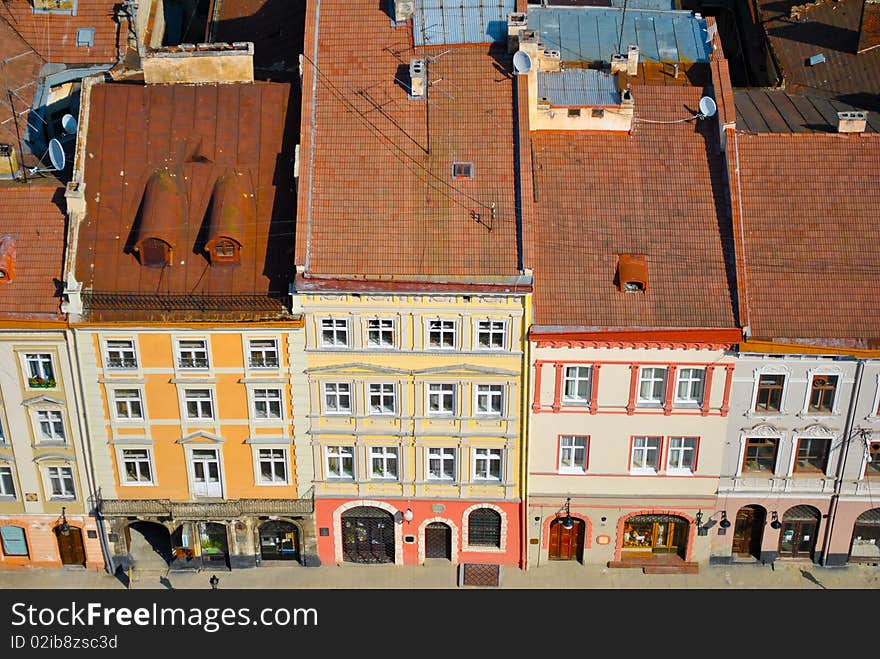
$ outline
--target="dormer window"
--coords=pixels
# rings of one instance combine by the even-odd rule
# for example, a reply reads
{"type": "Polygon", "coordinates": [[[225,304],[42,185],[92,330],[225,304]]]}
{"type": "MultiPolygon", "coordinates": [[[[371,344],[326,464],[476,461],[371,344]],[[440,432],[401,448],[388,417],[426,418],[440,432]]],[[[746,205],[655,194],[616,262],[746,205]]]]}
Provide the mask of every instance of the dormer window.
{"type": "Polygon", "coordinates": [[[159,268],[170,265],[171,250],[171,246],[163,240],[156,238],[147,238],[142,243],[140,248],[142,265],[146,267],[159,268]]]}
{"type": "Polygon", "coordinates": [[[647,291],[648,278],[647,263],[644,255],[638,254],[620,254],[618,258],[617,279],[617,283],[619,290],[626,293],[647,291]]]}
{"type": "Polygon", "coordinates": [[[470,162],[454,162],[452,166],[452,179],[474,179],[474,165],[470,162]]]}
{"type": "Polygon", "coordinates": [[[222,263],[236,263],[240,261],[240,253],[239,255],[240,246],[238,242],[230,238],[222,237],[213,242],[211,253],[211,260],[213,264],[222,263]]]}

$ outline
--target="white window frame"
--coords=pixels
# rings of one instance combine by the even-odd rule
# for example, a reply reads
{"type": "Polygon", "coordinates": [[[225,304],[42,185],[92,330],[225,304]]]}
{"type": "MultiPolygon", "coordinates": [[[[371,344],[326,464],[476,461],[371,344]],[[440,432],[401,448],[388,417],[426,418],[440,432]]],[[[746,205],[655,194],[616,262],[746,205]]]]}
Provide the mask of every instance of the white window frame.
{"type": "Polygon", "coordinates": [[[437,383],[426,383],[425,389],[426,393],[425,406],[425,412],[426,416],[434,416],[447,417],[456,415],[458,404],[458,385],[454,383],[443,382],[437,383]],[[438,405],[438,410],[432,410],[432,399],[437,398],[441,403],[451,395],[451,405],[450,409],[445,409],[438,405]],[[433,388],[440,388],[440,391],[432,391],[433,388]],[[451,392],[447,389],[451,388],[451,392]]]}
{"type": "MultiPolygon", "coordinates": [[[[214,398],[214,390],[210,387],[187,386],[182,389],[183,417],[186,422],[192,423],[213,422],[216,418],[216,406],[214,398]],[[198,402],[208,400],[210,405],[211,413],[210,417],[203,416],[193,417],[189,415],[189,393],[193,391],[206,391],[210,394],[207,399],[203,398],[195,398],[191,400],[198,402]]],[[[203,406],[199,404],[200,410],[203,406]]]]}
{"type": "Polygon", "coordinates": [[[458,478],[458,449],[455,447],[426,447],[425,452],[426,480],[451,483],[457,482],[458,478]],[[439,461],[439,476],[434,476],[431,472],[431,460],[439,461]],[[445,465],[451,461],[452,473],[451,477],[445,476],[445,465]]]}
{"type": "Polygon", "coordinates": [[[434,318],[425,320],[425,326],[424,343],[425,349],[434,351],[455,350],[459,348],[459,320],[447,318],[434,318]],[[432,324],[439,323],[439,328],[432,331],[439,331],[440,345],[432,345],[431,340],[432,324]],[[444,345],[444,337],[451,332],[452,338],[452,345],[444,345]]]}
{"type": "Polygon", "coordinates": [[[808,371],[807,385],[803,408],[800,413],[807,416],[828,417],[839,413],[838,404],[843,383],[843,373],[838,371],[832,370],[817,369],[808,371]],[[815,411],[810,409],[811,397],[814,379],[818,377],[837,377],[837,383],[835,389],[830,412],[815,411]]]}
{"type": "Polygon", "coordinates": [[[699,448],[700,438],[695,436],[677,435],[668,437],[666,443],[666,473],[674,475],[694,475],[697,463],[699,448]],[[681,464],[681,458],[688,454],[686,453],[690,451],[691,461],[691,467],[673,466],[673,454],[676,453],[679,457],[676,463],[681,464]],[[692,447],[685,445],[678,447],[673,446],[676,440],[682,440],[693,443],[692,447]]]}
{"type": "Polygon", "coordinates": [[[325,480],[341,480],[354,481],[356,474],[356,463],[355,448],[350,445],[325,445],[322,450],[324,461],[324,472],[325,480]],[[331,459],[339,459],[339,469],[337,474],[332,470],[330,466],[331,459]],[[346,457],[350,461],[351,467],[351,475],[345,475],[343,466],[346,461],[346,457]]]}
{"type": "Polygon", "coordinates": [[[508,322],[504,319],[491,319],[475,320],[475,334],[476,340],[473,346],[475,350],[486,351],[503,351],[507,350],[508,340],[508,322]],[[484,334],[488,337],[488,345],[482,345],[481,339],[484,334]],[[494,345],[493,339],[500,336],[501,341],[499,345],[494,345]],[[483,328],[484,324],[488,326],[483,328]]]}
{"type": "MultiPolygon", "coordinates": [[[[642,435],[638,436],[633,436],[631,440],[630,467],[630,473],[638,475],[656,475],[659,471],[662,463],[663,439],[661,436],[649,436],[642,435]],[[654,467],[636,466],[636,456],[637,452],[642,452],[646,459],[648,455],[649,451],[653,452],[656,457],[656,462],[654,467]],[[656,447],[649,446],[647,439],[656,441],[656,447]],[[637,446],[638,440],[646,440],[644,446],[637,446]]],[[[647,459],[643,460],[647,463],[647,459]]]]}
{"type": "Polygon", "coordinates": [[[685,366],[677,368],[674,387],[674,405],[678,406],[693,407],[700,407],[703,403],[703,398],[705,394],[707,371],[704,367],[685,366]],[[698,388],[698,395],[685,398],[680,397],[680,387],[684,382],[688,383],[688,393],[692,395],[695,384],[698,388]],[[699,376],[698,378],[688,377],[686,381],[683,377],[684,372],[696,372],[699,376]]]}
{"type": "Polygon", "coordinates": [[[133,371],[138,369],[141,363],[136,339],[133,337],[102,337],[104,364],[105,370],[113,372],[128,371],[133,371]],[[111,349],[110,343],[118,343],[127,342],[130,346],[130,350],[116,347],[111,349]],[[119,361],[120,365],[112,365],[111,352],[118,352],[120,355],[119,361]],[[126,364],[123,354],[130,351],[133,356],[133,364],[130,363],[126,364]]]}
{"type": "Polygon", "coordinates": [[[492,447],[475,447],[472,449],[473,473],[472,481],[491,482],[502,482],[504,479],[504,468],[503,449],[492,447]],[[492,476],[492,464],[497,465],[498,477],[492,476]]]}
{"type": "Polygon", "coordinates": [[[765,366],[755,370],[754,375],[751,404],[747,413],[748,416],[771,417],[784,415],[786,412],[786,405],[788,390],[791,382],[792,376],[788,369],[777,366],[765,366]],[[756,409],[757,399],[760,382],[760,378],[764,375],[778,375],[783,376],[783,386],[780,398],[780,411],[762,410],[756,409]]]}
{"type": "Polygon", "coordinates": [[[25,381],[28,389],[54,389],[58,387],[58,374],[54,362],[54,353],[50,351],[48,352],[35,351],[33,352],[23,352],[22,357],[24,362],[25,374],[25,381]],[[53,387],[38,387],[30,385],[30,378],[38,378],[54,381],[53,387]],[[46,367],[47,362],[49,374],[47,374],[46,367]],[[42,358],[48,356],[48,361],[42,358]],[[31,366],[36,366],[33,371],[31,366]]]}
{"type": "Polygon", "coordinates": [[[505,408],[507,388],[506,384],[474,384],[474,416],[489,417],[503,417],[505,408]],[[486,396],[486,402],[490,403],[497,398],[500,398],[500,403],[498,411],[491,409],[491,405],[486,406],[488,411],[480,411],[480,399],[486,396]],[[500,388],[500,392],[495,390],[500,388]]]}
{"type": "Polygon", "coordinates": [[[567,404],[584,405],[589,406],[591,398],[593,382],[593,369],[591,365],[574,364],[570,365],[566,365],[563,373],[562,392],[562,401],[567,404]],[[568,386],[569,382],[574,382],[576,391],[580,382],[587,382],[587,392],[585,397],[573,396],[567,395],[568,386]],[[582,377],[579,371],[584,368],[587,373],[586,377],[582,377]],[[574,369],[575,374],[571,376],[568,373],[574,369]]]}
{"type": "Polygon", "coordinates": [[[6,488],[1,474],[0,476],[0,500],[7,501],[17,500],[17,491],[15,479],[15,470],[13,465],[0,462],[0,472],[8,470],[9,477],[8,481],[11,487],[11,492],[6,491],[6,488]]]}
{"type": "Polygon", "coordinates": [[[668,382],[668,368],[657,366],[639,366],[639,377],[637,393],[637,405],[644,407],[660,407],[664,404],[668,382]],[[654,383],[661,382],[661,390],[658,398],[644,398],[642,395],[642,385],[646,382],[654,383]],[[662,375],[659,379],[655,377],[645,378],[646,371],[652,371],[652,377],[656,371],[660,371],[662,375]]]}
{"type": "Polygon", "coordinates": [[[280,350],[280,343],[277,337],[269,336],[254,336],[246,338],[246,351],[247,365],[248,369],[262,371],[279,369],[281,365],[280,350]],[[259,342],[272,343],[271,347],[267,346],[255,346],[254,344],[259,342]],[[274,353],[274,364],[272,363],[271,353],[274,353]],[[257,360],[253,359],[255,354],[261,357],[257,360]]]}
{"type": "Polygon", "coordinates": [[[263,445],[255,445],[253,451],[255,484],[261,486],[285,486],[290,485],[291,469],[290,471],[289,446],[263,445]],[[264,480],[262,465],[264,461],[272,462],[273,480],[264,480]],[[284,473],[284,480],[278,480],[274,478],[275,467],[279,462],[283,463],[284,473]],[[269,451],[273,453],[265,459],[260,453],[264,451],[269,451]],[[277,450],[281,452],[281,458],[274,454],[277,450]]]}
{"type": "Polygon", "coordinates": [[[318,319],[318,346],[324,348],[351,348],[351,334],[350,319],[346,317],[327,317],[318,319]],[[325,331],[332,332],[333,339],[329,342],[325,340],[325,331]],[[340,335],[345,340],[341,342],[337,340],[340,335]],[[327,323],[328,327],[324,328],[327,323]]]}
{"type": "Polygon", "coordinates": [[[284,388],[280,386],[267,386],[260,385],[249,387],[249,391],[251,399],[251,412],[256,422],[279,422],[285,420],[285,401],[284,388]],[[273,416],[269,414],[273,403],[277,403],[278,416],[273,416]],[[258,398],[258,392],[275,393],[277,397],[264,396],[258,398]],[[265,405],[265,415],[261,416],[258,407],[261,403],[265,405]]]}
{"type": "Polygon", "coordinates": [[[321,402],[321,408],[326,415],[348,415],[352,414],[353,408],[353,392],[354,388],[351,382],[343,381],[335,381],[331,382],[323,382],[320,384],[321,402]],[[348,409],[342,409],[337,406],[337,409],[330,409],[328,402],[328,395],[331,396],[338,402],[341,396],[348,396],[348,409]],[[347,387],[347,393],[342,393],[337,389],[342,386],[347,387]],[[328,387],[335,387],[337,390],[333,392],[328,392],[328,387]]]}
{"type": "Polygon", "coordinates": [[[365,327],[364,345],[369,349],[391,349],[397,347],[397,336],[398,336],[396,319],[384,317],[366,318],[365,327]],[[378,333],[378,342],[374,342],[371,338],[371,333],[378,333]],[[384,342],[385,335],[390,333],[390,342],[384,342]],[[371,327],[371,324],[376,324],[376,327],[371,327]]]}
{"type": "MultiPolygon", "coordinates": [[[[131,487],[155,486],[157,484],[155,468],[155,462],[152,448],[148,446],[144,446],[127,445],[117,447],[117,456],[120,479],[120,486],[131,487]],[[145,461],[148,463],[148,467],[150,474],[150,479],[146,481],[132,481],[128,480],[128,471],[126,467],[127,462],[141,463],[145,461]],[[128,451],[146,451],[146,458],[127,459],[125,454],[128,451]]],[[[139,466],[137,471],[140,472],[139,466]]]]}
{"type": "Polygon", "coordinates": [[[196,337],[183,336],[179,337],[175,337],[175,362],[176,370],[185,371],[209,371],[212,365],[210,343],[207,337],[196,337]],[[182,343],[201,343],[203,347],[199,348],[194,346],[184,349],[182,343]],[[191,359],[194,365],[184,365],[184,352],[190,355],[187,359],[191,359]],[[204,352],[204,365],[200,364],[198,354],[204,352]]]}
{"type": "Polygon", "coordinates": [[[560,434],[558,438],[558,462],[557,469],[558,473],[569,474],[583,474],[587,473],[590,437],[586,435],[560,434]],[[583,466],[577,464],[576,457],[579,450],[583,450],[583,466]],[[583,446],[577,445],[577,440],[583,440],[583,446]],[[567,460],[569,464],[565,464],[567,460]]]}
{"type": "Polygon", "coordinates": [[[392,446],[383,445],[379,446],[370,446],[368,454],[370,478],[373,480],[396,481],[400,479],[400,471],[401,465],[400,450],[400,446],[392,446]],[[374,460],[379,460],[381,464],[381,471],[377,472],[374,468],[374,460]],[[389,475],[389,464],[394,466],[393,475],[389,475]]]}
{"type": "Polygon", "coordinates": [[[366,385],[367,393],[367,402],[368,414],[372,416],[395,416],[398,412],[398,403],[397,386],[395,383],[379,382],[373,382],[366,385]],[[374,409],[373,396],[378,396],[381,402],[379,410],[374,409]],[[393,409],[389,411],[385,409],[386,398],[390,396],[391,404],[393,409]],[[374,386],[380,389],[375,392],[373,390],[374,386]]]}
{"type": "Polygon", "coordinates": [[[47,497],[50,500],[74,500],[77,498],[76,491],[76,482],[75,473],[72,465],[48,465],[43,468],[43,475],[45,480],[47,497]],[[53,487],[57,479],[58,484],[62,485],[60,494],[55,494],[53,487]],[[61,470],[65,470],[70,473],[63,476],[60,474],[61,470]],[[66,487],[69,476],[70,492],[66,487]],[[58,473],[53,476],[53,471],[58,473]]]}
{"type": "Polygon", "coordinates": [[[64,411],[59,409],[36,409],[34,415],[37,429],[38,443],[67,443],[68,430],[66,424],[64,411]],[[49,424],[50,432],[48,436],[44,433],[44,423],[49,424]],[[59,437],[56,433],[56,424],[60,424],[61,428],[61,433],[59,437]],[[45,420],[40,416],[45,414],[47,417],[45,420]]]}
{"type": "MultiPolygon", "coordinates": [[[[111,398],[111,407],[114,420],[121,423],[142,422],[146,419],[144,407],[144,397],[143,392],[140,387],[134,386],[121,386],[117,387],[107,388],[111,398]],[[137,393],[137,399],[136,401],[140,408],[140,416],[120,416],[118,407],[117,394],[122,391],[133,391],[137,393]]],[[[126,398],[122,401],[126,403],[126,408],[131,412],[131,404],[135,398],[126,398]]]]}
{"type": "Polygon", "coordinates": [[[186,447],[186,454],[187,468],[189,477],[190,491],[192,498],[213,498],[205,495],[195,493],[196,487],[196,480],[194,455],[195,451],[213,451],[216,457],[216,461],[218,465],[218,480],[220,493],[220,497],[225,497],[227,492],[225,485],[225,465],[222,448],[217,444],[210,445],[202,444],[191,444],[186,447]]]}

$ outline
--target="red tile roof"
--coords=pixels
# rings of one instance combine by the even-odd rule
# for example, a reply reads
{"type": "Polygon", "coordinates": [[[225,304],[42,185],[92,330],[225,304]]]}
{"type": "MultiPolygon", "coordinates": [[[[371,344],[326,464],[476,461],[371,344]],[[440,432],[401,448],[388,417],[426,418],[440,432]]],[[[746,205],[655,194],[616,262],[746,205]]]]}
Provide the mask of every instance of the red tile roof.
{"type": "Polygon", "coordinates": [[[33,179],[30,184],[6,183],[0,185],[0,236],[11,237],[15,245],[15,266],[14,279],[9,283],[0,283],[0,318],[7,320],[61,320],[59,289],[56,283],[61,279],[65,235],[64,188],[49,180],[33,179]]]}
{"type": "MultiPolygon", "coordinates": [[[[167,309],[169,317],[204,317],[196,312],[202,301],[192,303],[192,297],[231,296],[282,297],[290,282],[294,224],[293,153],[296,139],[287,112],[291,90],[288,84],[258,83],[250,84],[150,85],[103,83],[92,87],[84,153],[87,215],[80,227],[76,258],[76,277],[92,295],[92,317],[114,318],[114,308],[121,316],[155,318],[156,306],[167,309]],[[253,184],[256,219],[239,226],[241,265],[212,267],[203,248],[208,237],[215,181],[231,170],[248,174],[253,184]],[[164,207],[183,218],[175,225],[162,224],[161,229],[173,233],[174,253],[170,268],[143,268],[132,248],[141,236],[147,216],[164,207]],[[183,173],[183,206],[163,195],[144,199],[147,182],[158,171],[179,170],[183,173]]],[[[214,310],[221,315],[223,304],[214,310]]]]}
{"type": "Polygon", "coordinates": [[[505,46],[490,52],[486,45],[414,50],[411,46],[411,27],[392,28],[382,3],[352,3],[347,0],[321,0],[318,30],[319,54],[314,53],[316,6],[309,4],[305,42],[302,132],[296,262],[307,265],[307,273],[326,275],[400,276],[434,281],[455,280],[501,281],[518,275],[515,188],[513,90],[505,46]],[[427,55],[434,58],[428,65],[428,100],[409,100],[403,83],[408,79],[409,59],[427,55]],[[457,161],[473,163],[473,179],[453,180],[452,165],[457,161]],[[311,141],[313,81],[316,87],[315,140],[311,141]]]}
{"type": "Polygon", "coordinates": [[[12,0],[0,4],[0,20],[12,27],[45,61],[53,63],[82,64],[112,63],[117,61],[117,25],[114,18],[114,8],[120,0],[78,0],[75,16],[57,13],[34,13],[29,0],[12,0]],[[76,46],[77,28],[94,28],[94,46],[76,46]]]}
{"type": "MultiPolygon", "coordinates": [[[[731,144],[731,179],[736,180],[735,162],[739,161],[743,232],[739,249],[747,319],[753,337],[776,339],[823,339],[854,345],[876,346],[880,340],[880,300],[876,294],[876,276],[880,268],[880,243],[876,240],[877,210],[880,205],[880,134],[750,134],[739,132],[731,144]]],[[[734,209],[739,216],[738,201],[734,192],[734,209]]]]}
{"type": "MultiPolygon", "coordinates": [[[[532,132],[537,201],[534,212],[535,268],[535,325],[543,326],[603,328],[734,328],[736,323],[732,294],[732,240],[724,168],[715,121],[652,123],[636,121],[630,134],[592,131],[550,133],[532,132]],[[644,254],[647,265],[647,292],[620,292],[615,282],[618,254],[644,254]]],[[[636,119],[671,121],[692,115],[702,95],[699,88],[633,85],[636,119]]]]}

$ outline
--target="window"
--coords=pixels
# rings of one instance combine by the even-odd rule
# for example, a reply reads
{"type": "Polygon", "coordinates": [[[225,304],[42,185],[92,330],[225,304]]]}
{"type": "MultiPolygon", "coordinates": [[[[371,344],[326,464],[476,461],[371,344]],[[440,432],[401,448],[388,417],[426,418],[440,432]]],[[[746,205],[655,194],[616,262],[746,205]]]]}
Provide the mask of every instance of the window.
{"type": "Polygon", "coordinates": [[[248,341],[249,365],[252,368],[277,368],[279,364],[277,343],[275,339],[253,339],[248,341]]]}
{"type": "Polygon", "coordinates": [[[25,354],[29,374],[28,381],[29,388],[50,388],[56,386],[51,354],[45,353],[38,353],[34,354],[25,354]]]}
{"type": "Polygon", "coordinates": [[[830,439],[804,438],[799,438],[798,443],[797,456],[794,465],[794,473],[803,473],[824,474],[826,471],[831,441],[830,439]]]}
{"type": "Polygon", "coordinates": [[[6,440],[3,424],[2,415],[2,408],[0,408],[0,445],[5,444],[6,440]]]}
{"type": "Polygon", "coordinates": [[[253,395],[254,415],[256,419],[282,419],[282,393],[280,389],[254,389],[253,395]]]}
{"type": "Polygon", "coordinates": [[[133,340],[106,340],[106,367],[109,369],[130,369],[137,368],[137,358],[133,340]]]}
{"type": "Polygon", "coordinates": [[[394,334],[394,321],[391,319],[368,319],[367,323],[368,329],[368,334],[367,341],[368,347],[378,348],[379,347],[394,347],[395,343],[394,334]]]}
{"type": "Polygon", "coordinates": [[[287,462],[285,449],[281,448],[267,448],[258,450],[259,482],[263,484],[287,484],[288,480],[287,475],[287,462]]]}
{"type": "Polygon", "coordinates": [[[456,481],[456,448],[427,448],[428,460],[428,479],[433,480],[443,480],[456,481]]]}
{"type": "Polygon", "coordinates": [[[325,347],[344,347],[348,346],[348,323],[346,319],[321,319],[321,345],[325,347]]]}
{"type": "Polygon", "coordinates": [[[370,447],[371,477],[378,479],[398,479],[398,447],[370,447]]]}
{"type": "Polygon", "coordinates": [[[662,441],[662,437],[648,437],[642,436],[633,438],[631,458],[631,470],[636,472],[655,473],[659,470],[659,462],[660,450],[662,441]]]}
{"type": "Polygon", "coordinates": [[[564,379],[563,400],[567,402],[586,404],[590,402],[591,388],[591,368],[587,366],[568,366],[565,370],[564,379]]]}
{"type": "Polygon", "coordinates": [[[139,420],[143,419],[142,406],[140,392],[138,389],[115,389],[113,392],[115,407],[116,418],[122,420],[139,420]]]}
{"type": "Polygon", "coordinates": [[[351,388],[349,383],[325,383],[323,386],[324,390],[325,412],[334,414],[351,413],[351,388]]]}
{"type": "Polygon", "coordinates": [[[240,246],[238,242],[228,238],[221,238],[214,243],[212,261],[218,263],[234,263],[240,260],[239,254],[240,246]]]}
{"type": "Polygon", "coordinates": [[[559,463],[558,468],[560,472],[567,473],[585,473],[587,469],[587,455],[588,437],[584,436],[578,436],[562,435],[559,441],[559,463]]]}
{"type": "Polygon", "coordinates": [[[873,478],[880,478],[880,442],[871,442],[868,448],[866,471],[866,477],[873,478]]]}
{"type": "Polygon", "coordinates": [[[501,458],[502,450],[491,448],[474,448],[474,480],[490,480],[501,481],[501,458]]]}
{"type": "Polygon", "coordinates": [[[207,344],[206,340],[180,340],[178,344],[178,364],[181,369],[205,369],[209,367],[207,344]]]}
{"type": "Polygon", "coordinates": [[[456,386],[454,384],[438,383],[438,384],[428,384],[428,408],[427,413],[430,415],[451,415],[455,413],[456,386]]]}
{"type": "Polygon", "coordinates": [[[452,320],[432,320],[429,322],[428,343],[430,348],[437,349],[454,349],[456,346],[456,321],[452,320]]]}
{"type": "Polygon", "coordinates": [[[28,556],[28,551],[25,530],[20,526],[0,526],[0,540],[2,544],[3,553],[7,556],[28,556]]]}
{"type": "Polygon", "coordinates": [[[705,377],[705,369],[697,368],[682,368],[678,370],[675,402],[678,404],[693,405],[701,405],[703,396],[705,377]]]}
{"type": "Polygon", "coordinates": [[[187,416],[188,419],[204,419],[209,420],[213,419],[213,403],[211,390],[207,389],[185,389],[185,401],[187,416]]]}
{"type": "Polygon", "coordinates": [[[666,368],[640,368],[639,394],[638,403],[645,405],[660,405],[663,401],[665,392],[666,368]]]}
{"type": "Polygon", "coordinates": [[[377,384],[369,384],[369,397],[370,413],[383,415],[388,414],[394,414],[396,409],[395,392],[395,384],[375,383],[377,384]]]}
{"type": "Polygon", "coordinates": [[[353,449],[349,446],[325,446],[326,468],[326,477],[331,478],[354,479],[354,466],[353,449]]]}
{"type": "Polygon", "coordinates": [[[506,323],[502,320],[488,320],[486,321],[479,321],[477,325],[477,346],[481,349],[487,349],[500,350],[504,349],[505,345],[506,323]]]}
{"type": "Polygon", "coordinates": [[[767,473],[773,475],[775,468],[778,440],[774,438],[747,438],[744,455],[744,460],[742,468],[742,473],[767,473]]]}
{"type": "Polygon", "coordinates": [[[785,375],[781,374],[761,374],[759,378],[755,406],[755,411],[774,412],[779,412],[781,409],[782,396],[785,380],[785,375]]]}
{"type": "Polygon", "coordinates": [[[567,112],[567,116],[570,117],[580,117],[581,115],[581,109],[579,108],[568,108],[567,112]]]}
{"type": "Polygon", "coordinates": [[[63,14],[76,15],[78,0],[33,0],[32,5],[32,13],[37,14],[63,14]]]}
{"type": "Polygon", "coordinates": [[[15,498],[15,491],[12,468],[7,466],[0,466],[0,496],[15,498]]]}
{"type": "Polygon", "coordinates": [[[171,248],[169,244],[162,240],[157,238],[147,238],[141,244],[141,257],[143,266],[153,268],[162,268],[169,264],[171,253],[171,248]]]}
{"type": "Polygon", "coordinates": [[[62,412],[55,410],[38,410],[37,415],[40,431],[41,440],[46,441],[65,441],[65,432],[62,412]]]}
{"type": "Polygon", "coordinates": [[[474,168],[473,163],[467,162],[453,162],[452,167],[452,179],[472,179],[474,174],[473,170],[474,168]]]}
{"type": "Polygon", "coordinates": [[[468,517],[468,544],[472,546],[483,546],[500,548],[501,544],[501,515],[495,510],[488,508],[478,508],[470,513],[468,517]]]}
{"type": "Polygon", "coordinates": [[[670,437],[669,442],[666,468],[667,472],[691,473],[695,472],[698,441],[698,439],[693,437],[670,437]]]}
{"type": "Polygon", "coordinates": [[[124,472],[124,480],[126,484],[152,484],[152,469],[149,449],[122,449],[122,457],[124,472]]]}
{"type": "Polygon", "coordinates": [[[95,27],[88,27],[86,28],[77,28],[76,37],[76,47],[93,47],[94,43],[95,27]]]}
{"type": "Polygon", "coordinates": [[[501,415],[503,411],[504,385],[477,385],[476,402],[476,412],[480,415],[501,415]]]}
{"type": "Polygon", "coordinates": [[[811,382],[810,397],[808,407],[808,411],[818,413],[827,414],[833,412],[839,378],[837,375],[814,375],[811,382]]]}
{"type": "Polygon", "coordinates": [[[50,496],[54,498],[75,498],[75,494],[72,467],[48,467],[47,472],[50,489],[50,496]]]}

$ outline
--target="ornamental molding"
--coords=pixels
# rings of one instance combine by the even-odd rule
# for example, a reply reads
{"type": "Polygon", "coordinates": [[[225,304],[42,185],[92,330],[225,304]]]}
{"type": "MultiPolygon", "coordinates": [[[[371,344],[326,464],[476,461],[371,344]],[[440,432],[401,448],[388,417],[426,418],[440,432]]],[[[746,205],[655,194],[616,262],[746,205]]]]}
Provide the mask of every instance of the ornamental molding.
{"type": "Polygon", "coordinates": [[[667,349],[690,350],[708,350],[715,351],[732,349],[735,343],[678,342],[664,341],[610,341],[588,340],[536,340],[536,348],[606,348],[629,349],[667,349]]]}
{"type": "Polygon", "coordinates": [[[754,437],[774,437],[781,438],[785,431],[778,428],[770,424],[763,423],[750,427],[752,428],[743,428],[742,432],[745,436],[754,437]]]}
{"type": "Polygon", "coordinates": [[[835,437],[836,433],[831,429],[822,424],[816,423],[818,424],[812,424],[800,430],[796,429],[794,432],[800,437],[831,438],[835,437]]]}

